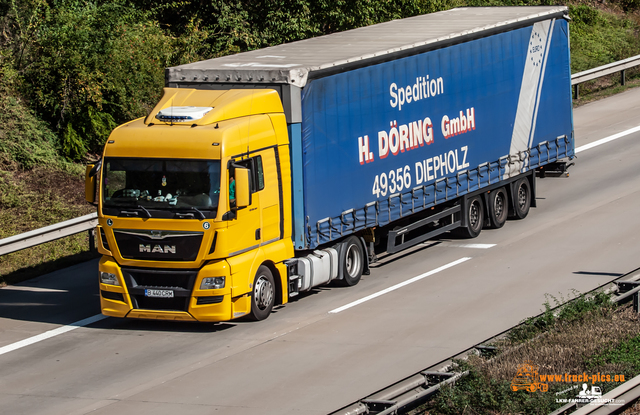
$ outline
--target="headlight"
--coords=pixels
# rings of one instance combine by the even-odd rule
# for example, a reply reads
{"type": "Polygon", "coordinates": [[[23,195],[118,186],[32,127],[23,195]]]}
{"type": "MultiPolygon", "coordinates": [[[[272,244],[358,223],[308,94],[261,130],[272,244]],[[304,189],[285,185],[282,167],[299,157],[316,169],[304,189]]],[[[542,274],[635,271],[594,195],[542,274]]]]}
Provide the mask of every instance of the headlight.
{"type": "Polygon", "coordinates": [[[105,284],[117,286],[121,286],[116,275],[112,273],[102,272],[100,272],[100,281],[105,284]]]}
{"type": "Polygon", "coordinates": [[[224,288],[225,284],[225,277],[205,277],[202,281],[200,289],[217,289],[224,288]]]}

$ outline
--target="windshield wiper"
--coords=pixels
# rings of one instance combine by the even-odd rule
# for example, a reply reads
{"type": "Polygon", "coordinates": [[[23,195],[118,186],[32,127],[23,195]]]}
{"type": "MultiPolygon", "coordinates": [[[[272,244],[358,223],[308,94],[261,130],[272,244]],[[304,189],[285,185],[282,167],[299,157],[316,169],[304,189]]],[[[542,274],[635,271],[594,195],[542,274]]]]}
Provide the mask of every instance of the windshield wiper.
{"type": "MultiPolygon", "coordinates": [[[[121,210],[119,214],[124,215],[128,217],[134,216],[138,216],[138,212],[136,211],[131,211],[121,210]]],[[[136,208],[142,210],[145,214],[147,218],[151,218],[152,216],[148,210],[142,206],[137,204],[136,208]]]]}
{"type": "Polygon", "coordinates": [[[147,216],[147,218],[151,218],[152,216],[150,212],[146,208],[141,205],[137,205],[136,207],[142,210],[147,216]]]}
{"type": "Polygon", "coordinates": [[[175,216],[181,219],[193,219],[195,214],[191,213],[184,213],[178,212],[181,211],[188,210],[195,211],[200,218],[201,219],[206,219],[206,217],[203,212],[198,209],[194,207],[189,207],[187,208],[180,208],[176,210],[180,210],[174,214],[176,215],[175,216]]]}
{"type": "Polygon", "coordinates": [[[206,219],[206,217],[203,212],[198,209],[195,207],[190,207],[190,210],[193,210],[199,214],[201,219],[206,219]]]}

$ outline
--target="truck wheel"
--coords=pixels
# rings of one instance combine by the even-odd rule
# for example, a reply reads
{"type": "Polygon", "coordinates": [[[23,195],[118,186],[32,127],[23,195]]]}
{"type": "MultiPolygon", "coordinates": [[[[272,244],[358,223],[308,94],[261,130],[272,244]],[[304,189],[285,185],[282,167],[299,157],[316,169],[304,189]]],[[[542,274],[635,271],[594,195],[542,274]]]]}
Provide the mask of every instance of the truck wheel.
{"type": "Polygon", "coordinates": [[[250,318],[255,321],[265,320],[269,316],[275,301],[275,285],[273,276],[271,271],[268,267],[261,265],[258,270],[254,279],[251,306],[250,318]]]}
{"type": "Polygon", "coordinates": [[[506,222],[508,214],[508,203],[507,194],[504,188],[500,188],[490,193],[489,205],[488,208],[489,212],[490,224],[492,228],[497,229],[503,227],[506,222]]]}
{"type": "Polygon", "coordinates": [[[531,192],[529,182],[526,178],[522,178],[516,182],[516,184],[514,188],[515,192],[514,202],[514,216],[519,219],[524,219],[528,214],[530,209],[531,201],[531,192]]]}
{"type": "Polygon", "coordinates": [[[343,286],[354,286],[360,281],[364,267],[364,253],[363,248],[358,238],[354,236],[350,236],[341,244],[343,245],[340,254],[339,265],[342,269],[343,279],[336,281],[343,286]]]}
{"type": "Polygon", "coordinates": [[[460,228],[460,232],[463,237],[470,238],[476,238],[480,233],[484,224],[484,206],[479,196],[474,196],[468,200],[467,211],[463,213],[467,215],[467,226],[463,228],[460,228]]]}

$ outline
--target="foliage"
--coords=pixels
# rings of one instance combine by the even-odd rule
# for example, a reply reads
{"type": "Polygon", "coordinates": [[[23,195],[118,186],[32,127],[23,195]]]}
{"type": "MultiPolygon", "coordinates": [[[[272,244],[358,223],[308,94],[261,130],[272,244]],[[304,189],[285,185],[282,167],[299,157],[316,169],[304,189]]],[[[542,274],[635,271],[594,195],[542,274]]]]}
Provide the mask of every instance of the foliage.
{"type": "Polygon", "coordinates": [[[12,79],[16,76],[14,71],[6,65],[5,61],[0,61],[0,169],[12,169],[17,164],[29,169],[39,164],[52,165],[57,163],[56,144],[56,137],[45,122],[39,119],[36,115],[15,92],[11,87],[12,79]]]}
{"type": "Polygon", "coordinates": [[[569,5],[570,15],[572,19],[570,36],[572,67],[573,72],[578,72],[626,58],[640,53],[640,43],[638,39],[638,25],[628,18],[602,12],[588,5],[569,5]]]}
{"type": "MultiPolygon", "coordinates": [[[[52,144],[58,154],[69,160],[80,161],[90,154],[99,152],[109,133],[116,125],[148,113],[161,94],[165,67],[256,49],[387,21],[461,6],[536,5],[556,4],[551,0],[293,0],[171,0],[160,2],[149,0],[0,0],[0,66],[2,81],[13,93],[3,95],[3,105],[18,108],[30,118],[31,131],[42,131],[39,138],[27,134],[29,145],[48,149],[45,153],[15,148],[15,139],[1,145],[0,158],[14,161],[24,168],[30,168],[39,160],[50,160],[52,144]]],[[[579,71],[639,53],[638,26],[633,20],[599,11],[590,5],[570,5],[571,26],[572,70],[579,71]]],[[[629,11],[637,9],[634,0],[620,0],[620,7],[629,11]]],[[[24,125],[15,131],[14,135],[25,134],[24,125]]]]}
{"type": "Polygon", "coordinates": [[[595,356],[591,357],[588,362],[588,367],[591,371],[600,369],[609,365],[619,365],[629,379],[640,374],[640,336],[636,336],[625,341],[614,347],[612,347],[595,356]]]}
{"type": "Polygon", "coordinates": [[[15,68],[22,76],[22,92],[31,100],[32,105],[59,134],[60,140],[58,148],[63,155],[73,160],[80,160],[87,151],[98,151],[117,122],[144,115],[150,100],[156,99],[163,84],[162,70],[167,63],[170,50],[164,41],[164,36],[157,26],[143,22],[140,14],[126,7],[123,1],[97,2],[85,2],[77,0],[60,0],[44,3],[39,0],[31,0],[12,7],[13,17],[17,27],[27,26],[27,31],[18,31],[11,41],[24,51],[14,62],[15,68]]]}

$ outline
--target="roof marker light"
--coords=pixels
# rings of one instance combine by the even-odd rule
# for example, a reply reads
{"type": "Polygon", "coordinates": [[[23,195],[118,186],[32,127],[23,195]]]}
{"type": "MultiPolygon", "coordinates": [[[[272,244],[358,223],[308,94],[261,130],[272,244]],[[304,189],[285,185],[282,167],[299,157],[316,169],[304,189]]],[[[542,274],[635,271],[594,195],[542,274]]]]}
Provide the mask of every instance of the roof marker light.
{"type": "Polygon", "coordinates": [[[205,107],[183,106],[181,107],[168,107],[158,112],[155,118],[164,122],[191,122],[203,118],[207,113],[213,109],[213,107],[205,107]]]}

